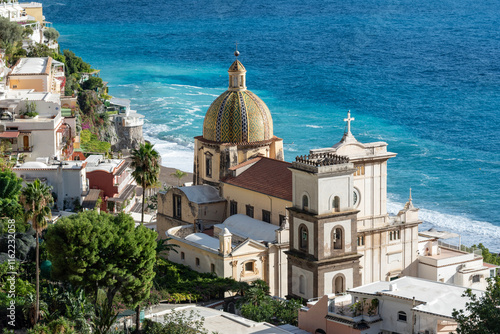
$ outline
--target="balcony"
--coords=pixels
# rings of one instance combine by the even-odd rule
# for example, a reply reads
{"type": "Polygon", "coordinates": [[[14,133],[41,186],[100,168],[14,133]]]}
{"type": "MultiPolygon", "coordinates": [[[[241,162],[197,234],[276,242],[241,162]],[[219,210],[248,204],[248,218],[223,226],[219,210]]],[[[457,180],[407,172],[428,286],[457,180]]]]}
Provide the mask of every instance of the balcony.
{"type": "Polygon", "coordinates": [[[370,299],[364,298],[361,300],[353,302],[350,295],[336,297],[328,301],[328,313],[327,318],[330,320],[349,324],[353,326],[353,328],[357,328],[363,324],[367,324],[379,321],[381,320],[378,310],[378,298],[370,299]]]}

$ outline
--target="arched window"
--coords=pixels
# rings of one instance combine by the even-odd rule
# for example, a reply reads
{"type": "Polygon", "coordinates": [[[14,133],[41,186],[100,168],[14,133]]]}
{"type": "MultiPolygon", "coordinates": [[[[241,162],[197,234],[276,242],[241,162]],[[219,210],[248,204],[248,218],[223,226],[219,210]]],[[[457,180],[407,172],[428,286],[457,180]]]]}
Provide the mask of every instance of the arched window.
{"type": "Polygon", "coordinates": [[[340,274],[334,278],[333,285],[333,290],[335,294],[337,294],[345,292],[344,279],[343,275],[340,274]]]}
{"type": "Polygon", "coordinates": [[[334,212],[340,212],[340,198],[337,196],[334,197],[333,206],[334,212]]]}
{"type": "Polygon", "coordinates": [[[308,230],[306,226],[302,225],[301,225],[299,229],[299,248],[302,250],[307,250],[308,246],[308,230]]]}
{"type": "Polygon", "coordinates": [[[308,195],[303,195],[302,200],[302,209],[304,210],[308,210],[309,204],[309,200],[307,196],[308,195]]]}
{"type": "Polygon", "coordinates": [[[343,249],[343,232],[341,228],[335,228],[333,231],[332,240],[334,250],[335,249],[343,249]]]}
{"type": "Polygon", "coordinates": [[[407,322],[407,316],[405,312],[401,311],[399,311],[398,314],[398,321],[405,322],[407,322]]]}
{"type": "Polygon", "coordinates": [[[299,293],[304,294],[305,294],[305,279],[304,275],[300,275],[299,278],[299,293]]]}

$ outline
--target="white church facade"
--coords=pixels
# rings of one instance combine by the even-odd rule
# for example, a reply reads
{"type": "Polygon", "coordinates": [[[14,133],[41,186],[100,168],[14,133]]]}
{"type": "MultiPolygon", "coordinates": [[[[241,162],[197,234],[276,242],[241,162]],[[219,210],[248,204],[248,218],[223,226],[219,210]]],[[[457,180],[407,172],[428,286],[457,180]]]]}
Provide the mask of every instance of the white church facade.
{"type": "MultiPolygon", "coordinates": [[[[329,294],[343,293],[350,289],[377,281],[388,281],[405,276],[419,277],[419,257],[426,255],[421,253],[422,239],[417,228],[421,222],[411,197],[397,215],[391,216],[387,211],[387,161],[397,155],[388,151],[386,142],[361,143],[351,133],[351,122],[355,120],[348,112],[347,129],[339,142],[327,148],[311,150],[307,155],[297,157],[291,164],[283,161],[283,140],[274,136],[271,114],[263,101],[246,89],[246,68],[236,59],[229,69],[229,88],[215,100],[209,108],[204,121],[203,135],[195,138],[194,167],[194,187],[211,186],[218,190],[220,199],[217,205],[219,220],[207,220],[211,206],[195,209],[196,203],[188,200],[176,202],[176,188],[159,194],[158,229],[175,239],[176,243],[192,252],[208,252],[203,246],[189,241],[177,226],[188,225],[190,233],[212,235],[212,254],[222,257],[236,256],[237,247],[226,247],[217,241],[222,230],[216,226],[231,216],[245,214],[267,224],[276,225],[286,243],[276,240],[260,241],[264,245],[255,261],[260,266],[273,264],[261,275],[255,275],[255,279],[265,279],[280,296],[298,297],[305,300],[329,294]],[[190,211],[190,221],[183,221],[171,213],[190,211]],[[272,242],[280,243],[279,253],[271,254],[272,242]]],[[[482,258],[475,256],[476,262],[481,262],[474,270],[481,272],[481,283],[484,287],[487,269],[482,265],[482,258]]],[[[247,230],[259,229],[259,225],[245,219],[240,219],[247,230]]],[[[458,267],[464,259],[459,251],[455,271],[464,270],[458,267]]],[[[209,271],[210,266],[195,266],[194,270],[209,271]]],[[[457,278],[453,283],[462,285],[457,278]]]]}

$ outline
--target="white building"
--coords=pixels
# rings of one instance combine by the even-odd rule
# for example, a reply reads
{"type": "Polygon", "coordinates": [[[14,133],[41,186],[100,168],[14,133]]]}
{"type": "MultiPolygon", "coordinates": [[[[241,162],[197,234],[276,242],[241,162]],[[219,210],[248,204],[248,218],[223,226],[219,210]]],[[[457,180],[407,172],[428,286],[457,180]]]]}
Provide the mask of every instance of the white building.
{"type": "MultiPolygon", "coordinates": [[[[350,294],[336,297],[326,295],[318,300],[311,301],[299,313],[299,327],[313,333],[323,333],[334,334],[350,333],[377,334],[406,333],[447,334],[456,330],[457,325],[452,316],[453,309],[464,309],[469,299],[463,296],[465,288],[453,285],[411,277],[403,277],[390,282],[386,281],[381,281],[368,284],[348,290],[350,294]]],[[[484,291],[472,290],[478,296],[482,295],[484,291]]]]}
{"type": "Polygon", "coordinates": [[[0,139],[9,140],[12,154],[23,154],[26,161],[33,161],[40,157],[45,157],[56,158],[60,160],[63,156],[63,150],[71,145],[71,130],[69,125],[64,123],[64,119],[61,114],[59,94],[55,94],[43,92],[35,92],[32,90],[12,90],[4,94],[4,98],[0,100],[0,139]],[[26,110],[27,104],[34,104],[37,115],[33,117],[29,117],[22,115],[26,110]]]}
{"type": "Polygon", "coordinates": [[[497,266],[483,263],[482,251],[479,249],[473,252],[460,251],[458,248],[442,242],[438,239],[453,237],[458,237],[458,235],[435,230],[431,230],[420,232],[419,245],[418,272],[418,277],[422,278],[475,289],[486,290],[487,284],[487,278],[495,276],[497,266]]]}
{"type": "Polygon", "coordinates": [[[25,183],[33,182],[37,178],[48,185],[52,186],[52,190],[56,195],[58,199],[54,201],[59,210],[73,208],[75,200],[80,204],[87,193],[88,185],[85,168],[86,163],[83,161],[51,161],[47,158],[41,158],[36,161],[27,162],[19,166],[14,167],[13,171],[18,177],[22,178],[25,183]]]}

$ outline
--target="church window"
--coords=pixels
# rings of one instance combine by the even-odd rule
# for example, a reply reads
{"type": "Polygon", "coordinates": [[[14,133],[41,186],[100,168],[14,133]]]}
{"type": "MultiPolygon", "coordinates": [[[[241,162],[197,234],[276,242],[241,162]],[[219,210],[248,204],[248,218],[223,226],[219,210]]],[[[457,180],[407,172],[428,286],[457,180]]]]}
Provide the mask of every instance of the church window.
{"type": "Polygon", "coordinates": [[[299,278],[299,293],[304,294],[305,294],[305,279],[304,275],[300,275],[299,278]]]}
{"type": "Polygon", "coordinates": [[[230,215],[234,215],[238,213],[237,208],[237,202],[233,200],[231,201],[230,202],[230,215]]]}
{"type": "Polygon", "coordinates": [[[307,196],[308,195],[303,195],[302,200],[302,209],[304,210],[308,210],[309,204],[309,200],[307,196]]]}
{"type": "Polygon", "coordinates": [[[333,203],[334,212],[340,212],[340,199],[337,195],[336,197],[335,195],[333,203]]]}
{"type": "Polygon", "coordinates": [[[173,197],[173,217],[180,220],[182,219],[181,214],[182,210],[181,201],[181,196],[176,194],[174,194],[173,197]]]}
{"type": "Polygon", "coordinates": [[[342,229],[340,228],[336,228],[333,230],[332,241],[334,245],[334,249],[342,249],[343,247],[343,236],[342,229]]]}
{"type": "Polygon", "coordinates": [[[398,314],[398,321],[405,322],[407,322],[407,316],[405,312],[401,311],[399,311],[398,314]]]}
{"type": "Polygon", "coordinates": [[[215,273],[215,264],[211,264],[211,273],[215,273]]]}
{"type": "Polygon", "coordinates": [[[244,266],[245,270],[245,271],[250,272],[254,272],[254,262],[250,261],[248,262],[246,262],[244,266]]]}
{"type": "Polygon", "coordinates": [[[271,215],[270,211],[264,210],[262,210],[262,221],[264,221],[268,223],[271,223],[271,215]]]}
{"type": "Polygon", "coordinates": [[[254,218],[254,207],[250,205],[246,205],[246,215],[252,218],[254,218]]]}
{"type": "Polygon", "coordinates": [[[181,252],[181,260],[184,261],[185,259],[185,253],[183,252],[181,252]]]}
{"type": "Polygon", "coordinates": [[[334,278],[333,285],[333,290],[335,294],[345,293],[344,279],[343,275],[340,274],[334,278]]]}
{"type": "Polygon", "coordinates": [[[307,250],[308,244],[308,231],[306,226],[302,225],[299,229],[299,238],[300,236],[299,248],[303,250],[307,250]]]}
{"type": "Polygon", "coordinates": [[[212,155],[209,153],[205,155],[205,173],[206,177],[212,177],[212,155]]]}
{"type": "Polygon", "coordinates": [[[359,246],[363,246],[365,245],[365,241],[364,236],[358,236],[357,239],[357,245],[359,246]]]}
{"type": "Polygon", "coordinates": [[[200,265],[200,259],[198,258],[196,258],[195,261],[196,266],[199,267],[200,265]]]}
{"type": "Polygon", "coordinates": [[[480,282],[481,276],[479,275],[476,275],[472,276],[472,281],[473,283],[477,283],[480,282]]]}

